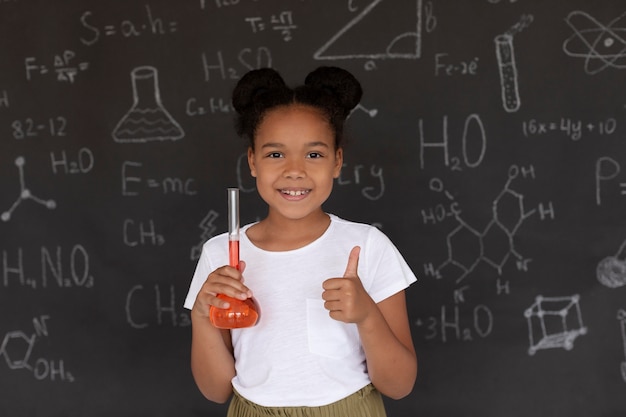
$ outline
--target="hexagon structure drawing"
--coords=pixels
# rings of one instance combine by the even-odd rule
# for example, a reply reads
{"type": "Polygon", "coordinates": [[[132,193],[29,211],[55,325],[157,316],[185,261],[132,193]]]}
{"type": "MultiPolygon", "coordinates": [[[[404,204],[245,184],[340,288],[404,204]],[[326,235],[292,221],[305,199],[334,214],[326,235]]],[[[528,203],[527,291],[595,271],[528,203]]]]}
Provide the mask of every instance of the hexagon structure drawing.
{"type": "Polygon", "coordinates": [[[484,256],[483,257],[484,261],[497,270],[500,275],[502,273],[502,269],[512,254],[518,258],[522,258],[514,251],[513,246],[512,235],[499,222],[492,220],[487,226],[484,232],[483,237],[484,256]]]}
{"type": "Polygon", "coordinates": [[[463,223],[453,231],[447,237],[449,252],[449,261],[459,266],[466,271],[472,270],[480,261],[483,254],[481,235],[475,230],[467,225],[463,223]],[[459,248],[465,248],[465,250],[459,250],[459,248]]]}
{"type": "Polygon", "coordinates": [[[525,218],[524,207],[524,196],[512,190],[505,188],[495,200],[493,204],[493,212],[494,220],[500,224],[509,234],[514,234],[523,222],[525,218]]]}
{"type": "Polygon", "coordinates": [[[30,369],[30,365],[28,363],[35,341],[36,335],[34,334],[29,338],[26,334],[21,331],[14,331],[6,334],[0,347],[0,355],[5,357],[5,361],[10,369],[21,369],[25,368],[30,369]]]}
{"type": "Polygon", "coordinates": [[[516,234],[526,219],[537,213],[536,209],[526,211],[524,195],[511,188],[511,182],[522,173],[522,169],[514,165],[509,168],[508,178],[503,188],[494,199],[491,204],[492,218],[481,231],[474,228],[462,219],[459,211],[452,213],[459,225],[447,235],[446,240],[448,252],[446,260],[436,268],[429,266],[428,271],[439,278],[448,274],[456,276],[457,284],[474,270],[482,260],[501,274],[506,263],[513,257],[519,262],[524,258],[516,251],[514,239],[516,234]]]}

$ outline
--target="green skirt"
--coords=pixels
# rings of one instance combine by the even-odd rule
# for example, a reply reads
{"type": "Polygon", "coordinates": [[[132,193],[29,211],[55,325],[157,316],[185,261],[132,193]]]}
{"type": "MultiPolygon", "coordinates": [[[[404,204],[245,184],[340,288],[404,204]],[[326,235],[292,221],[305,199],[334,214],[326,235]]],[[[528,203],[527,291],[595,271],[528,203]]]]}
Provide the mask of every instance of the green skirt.
{"type": "Polygon", "coordinates": [[[327,405],[316,407],[264,407],[247,400],[241,396],[235,391],[228,410],[227,417],[386,417],[386,414],[381,394],[376,390],[372,384],[370,384],[351,395],[341,400],[327,405]]]}

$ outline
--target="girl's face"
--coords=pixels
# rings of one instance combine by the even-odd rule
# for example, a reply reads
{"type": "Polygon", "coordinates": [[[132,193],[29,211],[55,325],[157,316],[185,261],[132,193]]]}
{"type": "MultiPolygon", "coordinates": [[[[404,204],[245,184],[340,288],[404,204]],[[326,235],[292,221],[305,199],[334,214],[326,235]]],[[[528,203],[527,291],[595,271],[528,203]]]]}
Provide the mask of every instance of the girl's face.
{"type": "Polygon", "coordinates": [[[334,134],[329,124],[317,109],[303,105],[288,105],[268,111],[257,129],[255,139],[255,149],[248,149],[248,161],[252,176],[256,178],[257,189],[260,195],[270,208],[270,216],[278,215],[291,220],[302,219],[312,214],[319,214],[322,210],[321,206],[330,195],[333,185],[333,180],[338,177],[343,163],[342,148],[336,149],[334,134]]]}

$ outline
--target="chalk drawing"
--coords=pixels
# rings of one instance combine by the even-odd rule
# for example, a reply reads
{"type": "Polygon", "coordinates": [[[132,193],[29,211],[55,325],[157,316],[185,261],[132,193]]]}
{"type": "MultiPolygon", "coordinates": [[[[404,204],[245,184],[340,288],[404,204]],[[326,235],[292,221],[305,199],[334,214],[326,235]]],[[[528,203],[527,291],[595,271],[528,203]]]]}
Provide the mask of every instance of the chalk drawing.
{"type": "MultiPolygon", "coordinates": [[[[451,204],[450,212],[440,213],[436,210],[431,214],[421,211],[425,222],[430,219],[434,222],[451,216],[458,222],[458,226],[449,233],[446,238],[448,257],[442,264],[435,268],[432,264],[425,264],[425,274],[441,278],[445,275],[456,275],[456,282],[460,284],[482,261],[492,267],[501,275],[504,267],[511,257],[515,259],[519,269],[526,269],[530,259],[524,259],[516,249],[514,239],[519,229],[528,218],[539,212],[542,220],[548,216],[554,217],[554,211],[551,202],[545,206],[541,204],[536,208],[528,210],[524,195],[514,190],[510,184],[521,174],[525,176],[528,171],[534,176],[534,170],[525,171],[514,165],[509,168],[508,178],[503,188],[492,202],[492,218],[482,230],[478,230],[463,219],[461,210],[457,202],[451,204]]],[[[452,194],[446,191],[445,195],[451,200],[455,200],[452,194]]]]}
{"type": "Polygon", "coordinates": [[[566,55],[575,58],[583,58],[585,63],[585,72],[591,75],[599,73],[607,68],[626,69],[626,13],[622,14],[605,25],[587,13],[580,11],[573,11],[564,19],[573,31],[572,35],[565,40],[562,47],[566,55]]]}
{"type": "Polygon", "coordinates": [[[351,114],[358,110],[363,112],[370,116],[372,118],[376,117],[378,113],[378,109],[369,109],[365,107],[361,104],[360,103],[352,110],[351,114]]]}
{"type": "Polygon", "coordinates": [[[33,318],[34,333],[28,334],[21,330],[15,330],[6,332],[0,344],[0,358],[4,358],[6,364],[10,370],[26,370],[32,373],[35,380],[44,380],[64,382],[74,382],[75,379],[71,372],[68,372],[65,367],[65,363],[63,359],[55,360],[44,358],[33,359],[32,355],[36,342],[44,337],[50,336],[46,325],[51,316],[45,315],[38,318],[33,318]]]}
{"type": "Polygon", "coordinates": [[[202,220],[198,226],[202,230],[200,242],[196,246],[192,247],[191,254],[191,260],[193,261],[199,259],[202,251],[202,247],[205,241],[212,237],[217,227],[214,223],[217,218],[219,217],[219,213],[211,209],[207,214],[202,220]]]}
{"type": "Polygon", "coordinates": [[[572,296],[552,297],[537,296],[534,303],[524,312],[528,325],[530,346],[528,352],[532,356],[539,350],[553,348],[563,348],[570,351],[577,336],[586,335],[588,329],[584,326],[579,302],[580,298],[578,294],[572,296]]]}
{"type": "Polygon", "coordinates": [[[596,276],[599,282],[610,288],[617,288],[626,285],[626,239],[621,245],[615,256],[607,256],[599,262],[596,269],[596,276]]]}
{"type": "Polygon", "coordinates": [[[494,40],[496,48],[496,55],[499,69],[501,90],[502,101],[505,111],[512,112],[519,110],[521,104],[519,94],[519,87],[517,70],[513,42],[514,35],[520,32],[529,25],[533,20],[533,15],[524,15],[516,24],[503,34],[497,35],[494,40]]]}
{"type": "Polygon", "coordinates": [[[621,364],[621,374],[625,383],[626,381],[626,311],[621,308],[618,312],[617,319],[619,320],[622,339],[624,351],[624,355],[625,359],[621,364]]]}
{"type": "Polygon", "coordinates": [[[0,219],[5,222],[7,222],[12,218],[12,214],[23,201],[30,200],[42,205],[49,209],[56,209],[56,202],[53,200],[44,200],[37,197],[26,187],[25,183],[24,172],[25,158],[21,156],[16,158],[15,163],[19,172],[20,192],[18,197],[11,207],[0,215],[0,219]]]}
{"type": "Polygon", "coordinates": [[[115,128],[112,134],[114,141],[121,143],[143,143],[151,141],[177,140],[184,137],[184,131],[178,123],[163,106],[161,99],[158,81],[158,72],[156,68],[149,66],[141,66],[133,69],[131,73],[133,92],[133,104],[129,111],[124,115],[115,128]]]}
{"type": "Polygon", "coordinates": [[[403,0],[402,4],[398,1],[374,0],[360,12],[313,54],[315,60],[331,60],[364,58],[369,60],[386,59],[419,59],[421,55],[422,13],[422,0],[403,0]],[[376,35],[367,30],[360,28],[368,18],[376,18],[378,14],[387,16],[384,23],[401,26],[399,22],[404,22],[406,18],[410,18],[409,26],[405,32],[401,32],[392,38],[382,40],[385,46],[380,49],[369,50],[373,42],[366,42],[368,48],[363,52],[354,52],[354,44],[363,44],[354,40],[369,39],[376,35]],[[345,41],[345,50],[334,51],[341,48],[337,45],[341,39],[345,41]],[[388,16],[393,16],[395,21],[388,20],[388,16]],[[410,14],[407,10],[411,10],[410,14]]]}

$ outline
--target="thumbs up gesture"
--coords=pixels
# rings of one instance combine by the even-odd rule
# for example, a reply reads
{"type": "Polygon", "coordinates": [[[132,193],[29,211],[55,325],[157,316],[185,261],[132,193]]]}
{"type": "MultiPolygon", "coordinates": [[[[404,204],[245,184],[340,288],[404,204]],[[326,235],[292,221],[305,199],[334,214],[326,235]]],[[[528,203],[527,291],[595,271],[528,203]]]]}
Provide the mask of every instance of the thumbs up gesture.
{"type": "Polygon", "coordinates": [[[329,312],[330,317],[336,320],[348,323],[359,323],[366,319],[372,307],[375,307],[375,303],[365,290],[357,273],[360,251],[360,247],[356,246],[350,252],[346,269],[343,277],[326,279],[323,283],[323,290],[322,297],[325,301],[324,306],[329,312]]]}

